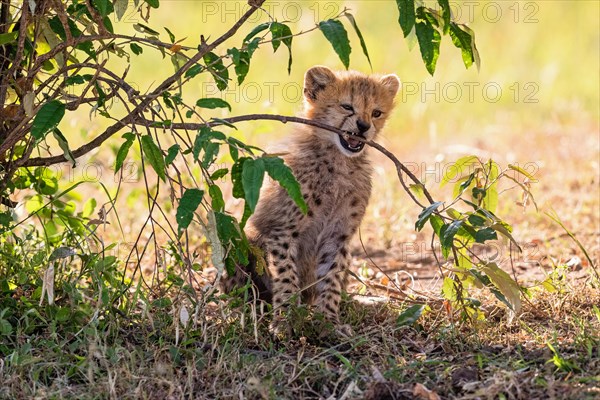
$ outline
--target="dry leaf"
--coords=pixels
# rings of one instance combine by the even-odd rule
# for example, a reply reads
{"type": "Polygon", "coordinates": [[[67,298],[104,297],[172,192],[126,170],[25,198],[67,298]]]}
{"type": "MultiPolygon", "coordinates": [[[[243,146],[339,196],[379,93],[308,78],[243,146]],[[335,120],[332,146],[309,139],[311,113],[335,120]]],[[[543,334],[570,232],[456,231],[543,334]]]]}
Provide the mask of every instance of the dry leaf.
{"type": "Polygon", "coordinates": [[[99,219],[90,219],[92,220],[88,221],[88,225],[97,225],[106,224],[110,224],[110,222],[99,219]]]}
{"type": "Polygon", "coordinates": [[[48,295],[47,296],[49,306],[54,304],[54,263],[52,263],[44,273],[42,287],[42,292],[40,297],[40,301],[39,305],[41,306],[43,304],[44,294],[48,295]]]}
{"type": "Polygon", "coordinates": [[[179,319],[181,323],[181,325],[185,327],[188,325],[189,319],[189,313],[185,305],[181,307],[179,315],[179,319]]]}
{"type": "Polygon", "coordinates": [[[174,44],[168,49],[173,53],[177,53],[182,49],[182,45],[178,44],[174,44]]]}
{"type": "Polygon", "coordinates": [[[440,400],[440,399],[439,395],[435,392],[426,388],[425,386],[419,383],[416,383],[414,388],[413,391],[413,396],[420,399],[429,400],[440,400]]]}

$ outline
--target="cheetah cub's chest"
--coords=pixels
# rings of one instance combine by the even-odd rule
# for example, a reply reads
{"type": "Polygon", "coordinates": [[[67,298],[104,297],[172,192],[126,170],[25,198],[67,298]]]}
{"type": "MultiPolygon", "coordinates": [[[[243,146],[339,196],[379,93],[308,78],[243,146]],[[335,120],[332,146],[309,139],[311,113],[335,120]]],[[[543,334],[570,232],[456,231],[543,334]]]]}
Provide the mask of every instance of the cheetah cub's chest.
{"type": "Polygon", "coordinates": [[[265,255],[268,273],[260,275],[250,267],[242,268],[236,273],[251,277],[263,299],[272,300],[275,313],[273,328],[276,332],[287,329],[282,317],[291,301],[303,300],[315,304],[316,308],[335,324],[339,326],[339,308],[342,291],[345,287],[350,259],[348,244],[363,218],[371,191],[371,169],[363,142],[355,137],[373,140],[380,131],[393,108],[393,101],[401,83],[395,75],[369,76],[355,72],[334,72],[325,67],[318,66],[306,71],[304,92],[306,117],[341,129],[349,133],[342,136],[314,127],[304,127],[295,132],[288,154],[284,157],[300,184],[309,211],[304,215],[282,188],[275,184],[265,189],[247,227],[247,235],[254,244],[262,248],[265,255]]]}

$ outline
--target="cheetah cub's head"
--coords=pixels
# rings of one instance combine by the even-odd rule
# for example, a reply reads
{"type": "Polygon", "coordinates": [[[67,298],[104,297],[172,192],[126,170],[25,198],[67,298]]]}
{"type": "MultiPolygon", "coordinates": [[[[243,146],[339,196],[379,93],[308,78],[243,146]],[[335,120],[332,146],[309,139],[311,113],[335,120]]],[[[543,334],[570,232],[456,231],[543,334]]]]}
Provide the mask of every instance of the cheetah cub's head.
{"type": "Polygon", "coordinates": [[[400,79],[395,75],[369,76],[353,71],[334,72],[323,66],[316,66],[306,71],[304,91],[306,116],[311,119],[337,127],[349,133],[343,137],[332,132],[322,132],[328,139],[335,143],[341,152],[345,155],[351,157],[359,155],[366,145],[362,142],[352,137],[357,136],[368,139],[374,139],[383,126],[394,106],[393,100],[400,87],[400,79]]]}

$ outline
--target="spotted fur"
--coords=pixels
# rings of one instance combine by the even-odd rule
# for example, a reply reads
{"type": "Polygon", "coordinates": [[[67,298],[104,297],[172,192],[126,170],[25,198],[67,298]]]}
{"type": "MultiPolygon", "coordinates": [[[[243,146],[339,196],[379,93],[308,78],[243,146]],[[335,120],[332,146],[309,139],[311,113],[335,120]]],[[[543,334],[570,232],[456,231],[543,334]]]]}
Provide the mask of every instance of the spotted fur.
{"type": "MultiPolygon", "coordinates": [[[[246,233],[252,243],[263,250],[267,267],[264,274],[260,275],[251,266],[239,267],[235,275],[224,279],[224,288],[228,291],[251,278],[261,298],[272,302],[276,312],[274,327],[295,294],[297,299],[313,305],[330,320],[338,326],[340,298],[347,282],[347,270],[350,263],[349,241],[356,232],[363,217],[370,197],[372,168],[367,157],[367,148],[350,136],[342,138],[336,134],[317,128],[305,126],[296,131],[285,159],[299,181],[309,212],[304,215],[280,185],[270,183],[263,191],[256,209],[247,226],[246,233]]],[[[393,108],[393,100],[401,84],[395,75],[369,76],[354,71],[334,72],[325,67],[317,66],[307,71],[305,78],[305,117],[334,126],[367,139],[375,139],[393,108]]]]}

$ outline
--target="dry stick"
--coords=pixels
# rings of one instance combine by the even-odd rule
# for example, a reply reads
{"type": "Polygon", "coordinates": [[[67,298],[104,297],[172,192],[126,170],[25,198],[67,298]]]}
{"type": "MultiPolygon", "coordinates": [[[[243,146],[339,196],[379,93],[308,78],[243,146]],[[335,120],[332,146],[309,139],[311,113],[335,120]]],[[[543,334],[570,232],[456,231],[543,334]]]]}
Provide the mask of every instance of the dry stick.
{"type": "MultiPolygon", "coordinates": [[[[348,132],[332,126],[316,121],[298,117],[267,114],[250,114],[215,120],[211,121],[205,124],[193,123],[173,123],[164,127],[171,129],[180,129],[197,130],[207,125],[211,127],[245,121],[258,120],[271,120],[286,123],[290,122],[308,125],[336,133],[340,135],[347,135],[348,132]]],[[[423,208],[425,207],[412,193],[406,184],[402,172],[406,173],[415,184],[422,186],[424,194],[428,201],[433,204],[434,200],[423,184],[420,181],[411,171],[398,160],[396,156],[381,145],[370,140],[364,139],[358,136],[353,136],[353,138],[366,144],[374,148],[383,154],[394,163],[400,181],[404,189],[415,203],[423,208]]],[[[97,147],[105,140],[114,133],[109,131],[120,123],[117,123],[91,142],[73,151],[74,157],[79,157],[97,147]]],[[[30,159],[20,164],[20,166],[40,166],[51,165],[60,162],[66,161],[63,155],[51,157],[30,159]]],[[[141,121],[133,120],[132,123],[148,126],[157,124],[153,121],[145,120],[141,121]]],[[[135,110],[126,117],[126,119],[134,115],[135,110]]]]}

